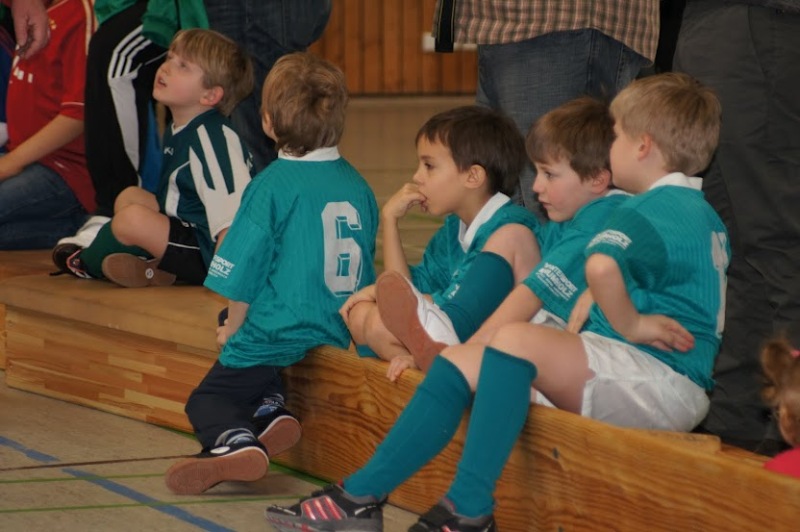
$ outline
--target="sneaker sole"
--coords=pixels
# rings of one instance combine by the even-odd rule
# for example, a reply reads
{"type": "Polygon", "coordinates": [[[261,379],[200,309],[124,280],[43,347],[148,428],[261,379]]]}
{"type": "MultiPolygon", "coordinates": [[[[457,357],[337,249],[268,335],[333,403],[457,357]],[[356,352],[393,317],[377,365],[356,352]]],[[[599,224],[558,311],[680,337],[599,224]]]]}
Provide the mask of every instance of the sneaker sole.
{"type": "Polygon", "coordinates": [[[408,349],[416,364],[423,372],[427,372],[435,357],[440,354],[447,344],[433,340],[428,334],[419,320],[417,311],[418,303],[417,298],[407,280],[400,274],[396,272],[386,272],[379,277],[376,283],[377,304],[381,320],[386,328],[408,349]]]}
{"type": "Polygon", "coordinates": [[[149,286],[169,286],[175,283],[176,279],[175,275],[157,268],[158,259],[143,260],[133,255],[122,253],[115,253],[104,258],[101,266],[103,274],[107,279],[121,286],[129,288],[141,288],[149,286]]]}
{"type": "Polygon", "coordinates": [[[276,456],[286,451],[295,445],[299,440],[302,434],[302,429],[300,423],[294,418],[290,416],[282,416],[277,418],[259,434],[258,439],[260,443],[265,446],[271,456],[276,456]]]}
{"type": "Polygon", "coordinates": [[[383,524],[382,519],[363,519],[353,518],[334,521],[322,522],[315,521],[301,517],[294,517],[266,511],[266,519],[269,524],[279,532],[292,532],[296,531],[309,532],[332,532],[336,531],[359,532],[383,532],[383,524]]]}
{"type": "Polygon", "coordinates": [[[224,481],[255,481],[261,479],[267,474],[269,466],[269,460],[266,454],[259,448],[249,447],[223,456],[208,458],[189,458],[172,465],[165,475],[165,483],[171,492],[180,495],[197,495],[224,481]]]}

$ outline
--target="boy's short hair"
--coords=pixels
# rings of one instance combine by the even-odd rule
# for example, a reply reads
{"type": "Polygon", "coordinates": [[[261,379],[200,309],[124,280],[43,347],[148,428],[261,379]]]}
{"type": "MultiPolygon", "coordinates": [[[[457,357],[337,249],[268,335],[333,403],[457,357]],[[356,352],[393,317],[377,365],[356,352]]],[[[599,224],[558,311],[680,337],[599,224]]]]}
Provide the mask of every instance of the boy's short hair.
{"type": "Polygon", "coordinates": [[[618,94],[611,104],[611,114],[625,134],[634,137],[648,134],[661,151],[668,171],[695,175],[708,166],[718,143],[721,117],[721,105],[713,90],[702,85],[692,77],[681,73],[664,73],[636,80],[618,94]]]}
{"type": "Polygon", "coordinates": [[[348,95],[344,75],[340,69],[326,60],[307,52],[296,52],[284,56],[276,62],[267,76],[263,86],[262,112],[269,116],[276,138],[276,147],[296,156],[301,156],[316,149],[338,145],[343,132],[348,95]]]}
{"type": "Polygon", "coordinates": [[[215,107],[224,115],[230,115],[237,104],[252,92],[254,84],[253,67],[249,57],[242,47],[229,38],[213,30],[199,29],[189,29],[178,31],[168,50],[197,65],[204,71],[203,86],[208,89],[218,86],[223,89],[223,97],[215,107]]]}
{"type": "Polygon", "coordinates": [[[447,147],[459,171],[463,172],[473,165],[478,165],[484,168],[488,178],[490,193],[502,192],[509,195],[515,190],[521,172],[526,163],[524,139],[512,120],[500,112],[479,106],[464,106],[442,112],[432,117],[421,127],[416,136],[415,144],[423,137],[430,142],[437,142],[447,147]]]}
{"type": "Polygon", "coordinates": [[[554,163],[565,158],[571,167],[578,175],[582,181],[590,180],[604,170],[610,170],[610,149],[614,139],[613,123],[607,103],[591,97],[581,97],[563,104],[542,116],[534,122],[526,139],[526,150],[531,161],[541,163],[554,163]]]}

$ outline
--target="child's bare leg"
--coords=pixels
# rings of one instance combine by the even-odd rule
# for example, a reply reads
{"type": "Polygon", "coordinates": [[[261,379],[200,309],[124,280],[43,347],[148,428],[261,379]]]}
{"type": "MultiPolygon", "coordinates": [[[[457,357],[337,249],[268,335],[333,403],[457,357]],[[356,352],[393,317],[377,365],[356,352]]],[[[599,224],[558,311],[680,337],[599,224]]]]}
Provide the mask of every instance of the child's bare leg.
{"type": "Polygon", "coordinates": [[[369,314],[376,305],[375,301],[363,301],[354,305],[349,311],[346,318],[346,324],[351,334],[354,343],[358,345],[367,345],[367,341],[365,333],[366,324],[369,314]]]}
{"type": "Polygon", "coordinates": [[[515,285],[524,280],[541,260],[540,249],[534,235],[528,228],[518,224],[509,224],[496,231],[489,239],[483,248],[483,252],[492,252],[504,258],[510,265],[513,273],[515,285]]]}
{"type": "Polygon", "coordinates": [[[140,205],[156,212],[159,212],[159,206],[155,195],[139,187],[132,186],[124,189],[117,197],[115,201],[114,208],[115,214],[120,212],[127,207],[131,205],[140,205]]]}
{"type": "Polygon", "coordinates": [[[149,206],[136,203],[132,203],[116,213],[111,222],[111,228],[114,235],[120,243],[130,246],[137,246],[145,250],[154,257],[161,258],[165,253],[169,238],[169,218],[156,210],[152,210],[149,206]]]}

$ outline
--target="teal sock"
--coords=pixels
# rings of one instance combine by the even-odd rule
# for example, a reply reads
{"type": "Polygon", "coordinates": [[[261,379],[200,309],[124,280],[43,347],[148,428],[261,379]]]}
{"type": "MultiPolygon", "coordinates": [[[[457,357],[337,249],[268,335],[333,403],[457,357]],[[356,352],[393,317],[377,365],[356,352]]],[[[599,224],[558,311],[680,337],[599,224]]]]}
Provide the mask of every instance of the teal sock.
{"type": "Polygon", "coordinates": [[[439,453],[450,441],[458,427],[464,411],[467,407],[471,398],[471,391],[468,383],[458,368],[445,358],[437,356],[425,378],[382,443],[378,446],[373,456],[365,466],[343,481],[346,491],[353,496],[372,496],[382,499],[439,453]]]}
{"type": "Polygon", "coordinates": [[[531,384],[537,374],[537,366],[526,360],[515,357],[487,346],[482,362],[478,387],[472,409],[463,453],[458,465],[456,476],[446,497],[453,503],[458,513],[467,517],[476,517],[488,515],[493,512],[495,486],[521,430],[525,424],[530,404],[531,384]]]}
{"type": "Polygon", "coordinates": [[[450,300],[440,306],[440,309],[448,315],[460,340],[464,342],[472,336],[510,293],[514,286],[514,280],[513,271],[509,263],[501,256],[492,252],[481,252],[475,258],[461,282],[457,292],[450,300]]]}
{"type": "Polygon", "coordinates": [[[91,244],[81,252],[79,256],[86,268],[87,273],[96,278],[103,278],[102,269],[102,262],[105,257],[114,253],[127,253],[151,258],[151,255],[143,249],[136,246],[127,246],[118,241],[114,235],[111,228],[111,222],[107,222],[99,231],[97,235],[91,244]]]}

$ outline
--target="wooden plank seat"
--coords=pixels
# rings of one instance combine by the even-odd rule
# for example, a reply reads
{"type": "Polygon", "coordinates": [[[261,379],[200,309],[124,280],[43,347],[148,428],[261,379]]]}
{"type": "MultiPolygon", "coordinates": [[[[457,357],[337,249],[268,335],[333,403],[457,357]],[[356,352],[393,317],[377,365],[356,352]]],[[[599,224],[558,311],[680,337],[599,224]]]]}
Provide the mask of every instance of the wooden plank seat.
{"type": "MultiPolygon", "coordinates": [[[[499,528],[508,530],[794,530],[800,510],[800,481],[762,470],[763,457],[720,445],[716,437],[623,429],[553,409],[533,406],[526,426],[504,472],[497,491],[499,528]]],[[[64,276],[13,276],[0,282],[0,302],[6,306],[6,379],[10,386],[174,428],[190,430],[182,408],[187,396],[216,358],[214,323],[223,300],[199,287],[175,287],[126,290],[101,282],[84,281],[64,276]]],[[[365,463],[384,436],[422,378],[420,372],[407,371],[397,384],[386,380],[384,362],[360,358],[353,352],[325,346],[314,350],[303,362],[285,371],[290,408],[302,419],[304,435],[299,444],[276,461],[325,479],[339,479],[365,463]]],[[[453,442],[434,460],[392,494],[392,503],[422,513],[446,491],[463,447],[466,417],[453,442]]]]}

